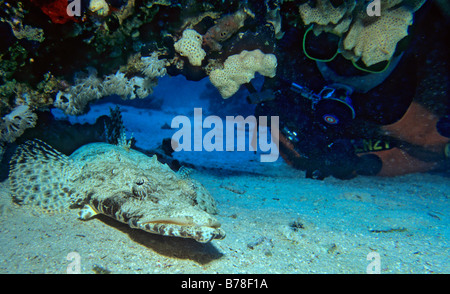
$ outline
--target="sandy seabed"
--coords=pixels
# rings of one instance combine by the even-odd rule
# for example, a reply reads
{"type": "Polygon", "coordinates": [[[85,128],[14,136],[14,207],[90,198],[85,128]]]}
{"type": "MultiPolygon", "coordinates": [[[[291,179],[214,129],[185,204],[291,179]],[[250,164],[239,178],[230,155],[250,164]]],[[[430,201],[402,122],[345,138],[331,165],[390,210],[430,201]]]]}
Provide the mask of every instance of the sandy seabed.
{"type": "MultiPolygon", "coordinates": [[[[77,218],[78,209],[51,215],[38,213],[29,207],[16,205],[11,202],[7,181],[0,183],[0,273],[66,273],[72,269],[73,256],[79,256],[81,273],[123,273],[232,274],[353,273],[363,273],[379,268],[381,273],[450,273],[450,186],[448,176],[433,174],[412,174],[394,178],[360,177],[345,182],[331,177],[321,181],[305,179],[304,172],[292,169],[280,159],[273,163],[259,163],[257,154],[250,152],[187,152],[174,154],[180,161],[197,165],[191,176],[200,181],[211,193],[216,200],[219,211],[218,218],[227,234],[225,239],[204,244],[188,239],[158,236],[134,229],[109,218],[100,216],[88,221],[82,221],[77,218]]],[[[161,127],[178,114],[186,113],[194,109],[192,103],[183,108],[160,111],[121,106],[124,124],[137,140],[137,146],[146,149],[155,148],[172,131],[161,127]]],[[[93,106],[87,116],[71,118],[72,122],[93,122],[100,115],[109,113],[109,104],[93,106]]],[[[199,96],[194,89],[177,89],[181,92],[199,96]]]]}
{"type": "Polygon", "coordinates": [[[224,175],[216,170],[204,169],[193,173],[192,177],[203,183],[216,199],[220,212],[217,216],[227,234],[225,239],[204,244],[188,239],[158,236],[134,229],[106,217],[100,217],[87,221],[78,220],[76,210],[50,215],[38,213],[28,207],[15,206],[9,199],[7,182],[3,182],[1,188],[0,273],[66,273],[71,261],[67,260],[68,253],[74,252],[79,253],[82,273],[93,273],[105,271],[113,273],[348,273],[365,273],[374,259],[366,259],[370,252],[378,253],[381,273],[449,273],[449,193],[448,178],[435,175],[421,174],[409,175],[392,179],[360,177],[350,181],[341,181],[330,178],[320,181],[305,179],[302,172],[285,170],[285,176],[267,176],[255,174],[224,175]]]}

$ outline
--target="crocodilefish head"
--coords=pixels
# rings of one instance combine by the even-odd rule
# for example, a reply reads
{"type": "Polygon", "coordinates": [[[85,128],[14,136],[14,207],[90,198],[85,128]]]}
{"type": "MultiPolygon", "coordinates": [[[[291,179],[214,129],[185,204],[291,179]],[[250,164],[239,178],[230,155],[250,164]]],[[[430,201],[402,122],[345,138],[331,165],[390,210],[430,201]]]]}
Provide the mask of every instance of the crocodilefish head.
{"type": "Polygon", "coordinates": [[[90,188],[85,190],[82,202],[85,206],[79,214],[82,219],[86,219],[98,213],[104,214],[129,225],[130,227],[140,229],[150,233],[173,237],[190,238],[203,243],[216,239],[223,239],[225,235],[220,223],[213,215],[217,212],[214,200],[206,189],[199,183],[193,179],[185,177],[172,171],[167,165],[159,163],[154,156],[145,163],[141,161],[137,163],[120,152],[102,159],[101,156],[85,165],[78,180],[81,185],[90,188]],[[103,159],[107,159],[106,163],[103,159]]]}

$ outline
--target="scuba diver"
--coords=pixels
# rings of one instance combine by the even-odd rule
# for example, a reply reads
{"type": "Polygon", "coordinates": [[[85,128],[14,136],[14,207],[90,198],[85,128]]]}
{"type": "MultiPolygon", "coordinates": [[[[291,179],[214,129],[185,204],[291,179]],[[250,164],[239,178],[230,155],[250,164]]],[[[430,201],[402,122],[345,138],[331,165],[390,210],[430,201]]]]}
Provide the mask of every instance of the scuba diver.
{"type": "Polygon", "coordinates": [[[322,32],[317,36],[311,31],[313,26],[301,28],[288,27],[278,45],[278,61],[277,74],[274,79],[267,79],[259,93],[250,85],[246,85],[251,93],[247,100],[257,105],[255,115],[279,116],[280,126],[279,145],[280,153],[286,162],[299,169],[305,170],[307,178],[322,179],[331,176],[341,179],[349,179],[359,175],[393,176],[416,172],[425,172],[443,165],[450,156],[450,110],[448,98],[448,73],[446,67],[448,60],[445,42],[449,24],[445,17],[435,19],[439,13],[433,5],[427,2],[415,15],[415,32],[410,28],[409,36],[399,42],[391,59],[368,67],[361,61],[353,62],[343,57],[338,48],[339,37],[331,33],[322,32]],[[430,98],[430,85],[426,83],[436,79],[440,75],[445,93],[433,93],[430,98]],[[440,73],[424,70],[432,61],[442,65],[440,73]]]}

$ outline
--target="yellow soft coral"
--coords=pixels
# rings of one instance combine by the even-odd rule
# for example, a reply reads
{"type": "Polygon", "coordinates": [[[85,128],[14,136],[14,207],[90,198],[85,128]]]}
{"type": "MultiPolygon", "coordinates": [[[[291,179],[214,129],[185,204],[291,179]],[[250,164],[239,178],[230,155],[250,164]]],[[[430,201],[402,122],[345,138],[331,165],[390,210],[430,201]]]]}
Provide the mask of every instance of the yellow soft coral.
{"type": "Polygon", "coordinates": [[[202,48],[203,37],[199,33],[194,30],[190,29],[186,29],[183,33],[181,39],[177,41],[174,45],[175,50],[183,56],[187,57],[192,65],[196,66],[200,66],[204,57],[206,56],[206,52],[202,48]]]}
{"type": "Polygon", "coordinates": [[[299,12],[301,17],[303,21],[306,25],[313,23],[321,25],[336,24],[348,13],[352,11],[355,5],[355,1],[351,0],[347,0],[344,4],[339,6],[335,8],[329,0],[317,0],[316,7],[311,7],[308,2],[299,6],[299,12]]]}
{"type": "Polygon", "coordinates": [[[376,18],[376,21],[368,22],[366,18],[360,17],[355,20],[351,26],[342,44],[344,49],[351,51],[345,54],[347,58],[355,60],[360,58],[368,67],[379,62],[389,60],[393,55],[395,51],[397,43],[406,36],[408,35],[408,28],[412,23],[413,15],[411,9],[401,6],[393,10],[386,10],[382,11],[381,16],[376,18]]]}
{"type": "Polygon", "coordinates": [[[299,6],[299,12],[302,19],[305,24],[314,24],[314,31],[316,35],[323,31],[334,33],[342,38],[342,42],[340,42],[340,50],[344,57],[353,61],[361,59],[368,66],[384,61],[390,60],[394,53],[398,42],[408,34],[408,28],[412,23],[413,17],[413,13],[421,7],[426,0],[380,0],[380,16],[369,16],[366,11],[367,7],[364,3],[357,3],[353,0],[345,0],[343,4],[335,8],[329,0],[317,0],[316,6],[312,7],[307,3],[303,4],[299,6]]]}
{"type": "Polygon", "coordinates": [[[230,56],[225,60],[223,69],[216,69],[211,72],[209,77],[211,82],[219,91],[222,97],[225,99],[230,97],[238,91],[241,85],[250,82],[250,80],[254,78],[255,72],[259,72],[261,75],[269,77],[274,77],[276,73],[277,61],[276,56],[272,54],[264,54],[258,48],[257,50],[251,51],[244,50],[239,54],[230,56]]]}

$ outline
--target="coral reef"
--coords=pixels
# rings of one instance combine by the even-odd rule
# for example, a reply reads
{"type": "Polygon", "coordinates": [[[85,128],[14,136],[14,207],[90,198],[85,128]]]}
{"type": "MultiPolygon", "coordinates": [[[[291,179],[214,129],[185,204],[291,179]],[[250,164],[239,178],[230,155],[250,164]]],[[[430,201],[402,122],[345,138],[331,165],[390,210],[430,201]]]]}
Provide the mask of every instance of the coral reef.
{"type": "Polygon", "coordinates": [[[108,75],[102,80],[97,77],[96,71],[91,69],[87,77],[75,78],[75,85],[57,93],[54,106],[63,110],[66,114],[73,115],[78,115],[84,113],[88,104],[92,101],[111,95],[117,95],[124,99],[133,99],[138,98],[142,99],[148,96],[152,93],[152,88],[157,85],[157,78],[166,74],[165,65],[165,60],[158,60],[158,53],[154,52],[149,57],[142,57],[138,56],[131,58],[129,64],[122,69],[126,72],[119,70],[114,74],[108,75]],[[127,75],[133,76],[129,79],[127,75]],[[144,77],[137,75],[139,74],[144,75],[144,77]]]}
{"type": "Polygon", "coordinates": [[[190,63],[194,66],[200,66],[204,57],[206,56],[206,52],[202,48],[202,36],[194,30],[190,29],[183,30],[182,38],[175,43],[174,46],[175,50],[183,56],[187,57],[190,63]]]}
{"type": "Polygon", "coordinates": [[[365,12],[359,12],[355,18],[347,33],[344,40],[341,44],[341,49],[346,58],[354,60],[361,58],[364,63],[368,66],[375,64],[382,61],[390,60],[396,50],[396,46],[399,41],[408,35],[408,27],[413,23],[413,13],[422,6],[425,0],[406,0],[402,1],[398,0],[385,1],[379,16],[374,23],[368,20],[369,16],[365,12]]]}
{"type": "Polygon", "coordinates": [[[46,109],[54,102],[53,98],[58,90],[64,88],[63,82],[59,80],[48,71],[44,76],[42,81],[37,84],[36,89],[31,88],[30,86],[24,83],[16,83],[14,88],[15,98],[15,105],[29,105],[35,107],[35,108],[46,109]]]}
{"type": "Polygon", "coordinates": [[[36,0],[31,0],[29,1],[39,7],[42,11],[44,13],[50,18],[53,23],[60,24],[64,24],[70,21],[75,21],[75,18],[73,16],[69,16],[67,12],[68,0],[53,0],[48,1],[36,0]]]}
{"type": "MultiPolygon", "coordinates": [[[[27,105],[30,111],[40,111],[55,107],[62,109],[66,114],[79,115],[86,111],[90,102],[114,94],[124,99],[144,98],[151,94],[158,78],[166,74],[173,75],[183,74],[188,80],[198,81],[208,76],[223,97],[227,98],[234,94],[242,84],[248,83],[257,72],[272,78],[275,74],[277,57],[269,54],[285,55],[278,48],[284,34],[289,29],[312,25],[314,33],[329,32],[340,36],[339,49],[343,56],[353,61],[361,61],[368,65],[390,59],[400,41],[407,33],[415,12],[426,0],[381,0],[381,16],[369,19],[365,12],[368,1],[345,0],[289,1],[280,0],[246,1],[151,0],[81,0],[81,16],[71,16],[67,14],[68,0],[45,0],[11,1],[0,0],[0,32],[3,37],[0,47],[0,115],[4,116],[20,105],[27,105]],[[94,69],[86,75],[75,74],[85,70],[88,66],[94,69]],[[245,58],[257,61],[249,67],[245,58]],[[265,69],[258,64],[262,60],[268,63],[265,69]],[[267,58],[260,59],[263,52],[267,58]],[[255,58],[258,49],[261,55],[255,58]]],[[[286,46],[288,52],[294,54],[299,48],[286,46]]]]}
{"type": "Polygon", "coordinates": [[[265,54],[258,49],[253,51],[243,51],[239,54],[228,57],[224,63],[223,69],[216,69],[212,71],[209,76],[212,84],[217,88],[224,99],[228,98],[238,91],[241,85],[250,82],[250,80],[254,78],[255,72],[257,72],[264,76],[270,77],[274,77],[276,73],[277,61],[276,56],[272,54],[265,54]]]}
{"type": "Polygon", "coordinates": [[[348,0],[344,1],[343,5],[335,7],[332,4],[329,0],[317,0],[316,6],[311,7],[309,2],[306,3],[299,6],[299,12],[302,19],[306,25],[313,23],[324,26],[331,23],[336,25],[346,14],[351,13],[355,5],[355,0],[348,0]]]}
{"type": "Polygon", "coordinates": [[[40,28],[35,28],[29,25],[24,25],[21,23],[16,24],[10,23],[14,36],[18,39],[25,39],[31,41],[43,42],[45,38],[44,35],[44,31],[40,28]]]}
{"type": "Polygon", "coordinates": [[[97,14],[101,16],[105,16],[108,15],[109,11],[110,11],[108,3],[104,0],[91,0],[89,4],[89,8],[88,8],[91,12],[95,12],[97,14]]]}
{"type": "Polygon", "coordinates": [[[366,25],[364,19],[358,18],[353,22],[342,44],[344,49],[351,52],[344,55],[349,59],[353,59],[355,61],[361,57],[362,61],[368,66],[375,64],[382,61],[389,60],[393,55],[395,51],[397,43],[406,36],[408,35],[408,28],[412,21],[413,16],[410,10],[404,6],[393,10],[387,10],[382,13],[378,20],[370,24],[366,25]]]}
{"type": "Polygon", "coordinates": [[[141,57],[138,55],[130,59],[128,65],[124,68],[124,72],[119,71],[115,73],[117,74],[106,76],[102,84],[103,91],[102,89],[103,96],[106,96],[115,94],[119,95],[122,99],[134,99],[137,97],[143,99],[152,93],[152,88],[157,85],[157,78],[164,76],[166,73],[166,59],[158,59],[159,53],[154,51],[150,56],[141,57]],[[127,78],[127,76],[134,76],[131,78],[127,78]]]}
{"type": "Polygon", "coordinates": [[[282,29],[282,19],[279,6],[273,9],[269,9],[267,13],[266,20],[269,23],[273,26],[274,32],[277,39],[281,39],[282,38],[284,34],[281,29],[282,29]]]}
{"type": "Polygon", "coordinates": [[[159,54],[157,52],[153,52],[150,56],[142,57],[140,59],[141,65],[138,69],[148,78],[153,79],[164,76],[167,72],[165,67],[167,61],[164,59],[159,60],[158,58],[159,54]]]}
{"type": "Polygon", "coordinates": [[[347,0],[335,8],[330,0],[318,0],[316,7],[311,7],[308,2],[299,6],[299,12],[302,19],[305,24],[314,24],[314,33],[317,35],[323,31],[334,33],[342,38],[340,45],[340,50],[344,57],[353,61],[361,60],[368,66],[384,61],[390,60],[394,53],[398,42],[408,35],[408,27],[413,23],[413,13],[422,6],[426,0],[381,0],[381,6],[380,16],[369,16],[366,11],[366,6],[353,0],[347,0]]]}
{"type": "Polygon", "coordinates": [[[130,93],[133,92],[132,84],[130,83],[129,79],[126,78],[125,73],[118,71],[114,74],[106,76],[102,84],[102,96],[106,96],[115,94],[119,96],[124,100],[128,98],[130,93]]]}
{"type": "Polygon", "coordinates": [[[63,110],[67,114],[71,115],[75,115],[82,114],[90,101],[96,100],[102,97],[102,92],[100,88],[101,83],[100,79],[96,77],[96,72],[92,71],[87,77],[81,78],[76,78],[75,85],[71,87],[64,91],[59,91],[56,96],[54,106],[63,110]]]}
{"type": "Polygon", "coordinates": [[[35,126],[37,118],[36,114],[33,113],[27,105],[21,105],[14,108],[10,114],[4,116],[0,122],[0,142],[6,142],[11,143],[15,141],[18,137],[22,135],[27,128],[31,128],[35,126]]]}
{"type": "Polygon", "coordinates": [[[146,85],[143,78],[137,77],[130,79],[126,78],[124,73],[119,71],[115,74],[109,75],[102,81],[93,74],[92,74],[86,78],[77,80],[74,86],[69,87],[67,90],[58,92],[53,106],[63,110],[67,115],[78,115],[85,112],[89,103],[103,97],[115,94],[120,96],[123,99],[145,98],[150,92],[146,89],[146,85]]]}
{"type": "Polygon", "coordinates": [[[143,64],[142,73],[143,74],[148,78],[152,79],[164,76],[166,73],[165,65],[165,61],[163,60],[156,60],[152,58],[154,57],[142,57],[141,60],[143,64]]]}

